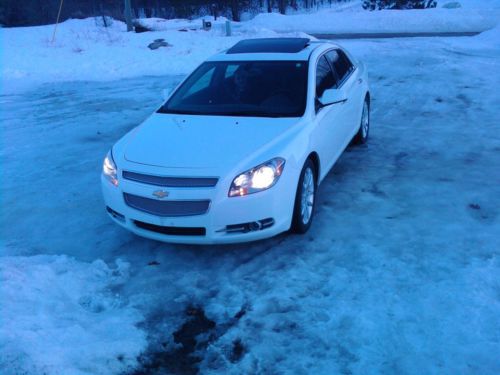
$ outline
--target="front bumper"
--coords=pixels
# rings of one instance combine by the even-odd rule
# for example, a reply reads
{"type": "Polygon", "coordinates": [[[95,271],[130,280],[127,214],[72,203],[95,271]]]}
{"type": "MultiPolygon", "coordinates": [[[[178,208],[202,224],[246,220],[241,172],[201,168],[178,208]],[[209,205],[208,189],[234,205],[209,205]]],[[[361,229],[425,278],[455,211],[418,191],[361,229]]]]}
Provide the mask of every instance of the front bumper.
{"type": "Polygon", "coordinates": [[[271,237],[285,231],[290,228],[296,189],[296,183],[290,174],[284,173],[276,185],[268,190],[242,197],[227,197],[228,189],[222,181],[216,187],[206,188],[165,188],[169,193],[169,197],[162,200],[186,200],[209,199],[211,202],[208,210],[205,214],[192,216],[160,217],[131,207],[125,202],[124,193],[132,194],[148,198],[154,198],[152,193],[160,188],[158,187],[121,179],[118,188],[101,176],[101,182],[104,200],[108,214],[119,225],[140,236],[164,242],[191,244],[216,244],[246,242],[271,237]],[[237,229],[247,224],[250,230],[246,231],[237,229]]]}

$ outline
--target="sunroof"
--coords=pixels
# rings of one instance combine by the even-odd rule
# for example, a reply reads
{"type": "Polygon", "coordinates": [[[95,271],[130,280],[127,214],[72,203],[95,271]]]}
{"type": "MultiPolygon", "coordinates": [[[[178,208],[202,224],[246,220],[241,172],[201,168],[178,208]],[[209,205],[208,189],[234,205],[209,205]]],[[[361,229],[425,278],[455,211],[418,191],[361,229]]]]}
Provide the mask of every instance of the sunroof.
{"type": "Polygon", "coordinates": [[[226,54],[253,53],[297,53],[306,47],[310,41],[308,38],[262,38],[258,39],[249,39],[240,41],[228,50],[226,54]]]}

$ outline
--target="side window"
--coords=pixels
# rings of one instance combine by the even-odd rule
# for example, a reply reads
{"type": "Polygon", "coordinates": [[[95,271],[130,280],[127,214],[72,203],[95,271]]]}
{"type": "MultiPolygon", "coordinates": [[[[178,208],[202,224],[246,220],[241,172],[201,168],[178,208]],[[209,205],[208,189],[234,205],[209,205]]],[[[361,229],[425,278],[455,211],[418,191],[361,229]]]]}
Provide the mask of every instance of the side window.
{"type": "Polygon", "coordinates": [[[215,70],[215,67],[213,67],[201,76],[198,80],[189,90],[184,96],[185,97],[195,94],[209,87],[215,70]]]}
{"type": "Polygon", "coordinates": [[[342,50],[333,50],[335,51],[330,51],[326,53],[326,57],[333,67],[335,71],[339,81],[342,81],[349,73],[353,69],[353,65],[342,50]]]}
{"type": "Polygon", "coordinates": [[[330,65],[323,55],[319,60],[317,65],[316,74],[316,94],[319,99],[323,94],[326,89],[333,88],[335,84],[335,80],[330,65]]]}

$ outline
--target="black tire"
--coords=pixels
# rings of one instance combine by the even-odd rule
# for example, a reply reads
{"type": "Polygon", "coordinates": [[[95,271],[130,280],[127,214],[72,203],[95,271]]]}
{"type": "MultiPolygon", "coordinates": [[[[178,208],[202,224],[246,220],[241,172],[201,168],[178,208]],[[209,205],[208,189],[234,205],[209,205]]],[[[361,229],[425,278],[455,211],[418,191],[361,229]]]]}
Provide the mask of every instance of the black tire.
{"type": "MultiPolygon", "coordinates": [[[[300,234],[306,233],[310,227],[313,219],[316,200],[317,182],[317,172],[314,164],[311,159],[307,159],[303,167],[300,175],[295,198],[294,207],[291,230],[292,232],[300,234]],[[310,213],[308,219],[305,221],[305,212],[303,212],[303,208],[304,204],[303,195],[305,187],[304,184],[305,179],[309,180],[311,176],[310,173],[312,173],[312,182],[313,186],[312,199],[312,204],[309,199],[307,201],[310,208],[310,213]]],[[[306,185],[310,185],[307,182],[306,185]]]]}
{"type": "Polygon", "coordinates": [[[361,118],[360,125],[359,129],[356,135],[354,136],[353,141],[354,144],[364,144],[368,141],[370,126],[370,102],[368,96],[367,96],[363,105],[363,110],[361,118]],[[366,118],[365,116],[366,113],[366,118]],[[366,124],[365,122],[366,119],[366,124]]]}

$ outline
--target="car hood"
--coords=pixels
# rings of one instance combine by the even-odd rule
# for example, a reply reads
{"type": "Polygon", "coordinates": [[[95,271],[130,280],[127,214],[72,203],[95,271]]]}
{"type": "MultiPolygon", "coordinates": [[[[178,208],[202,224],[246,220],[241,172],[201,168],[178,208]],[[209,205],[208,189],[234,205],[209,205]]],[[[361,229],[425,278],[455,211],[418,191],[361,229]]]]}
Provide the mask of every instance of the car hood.
{"type": "Polygon", "coordinates": [[[130,162],[153,166],[171,168],[191,168],[202,169],[219,167],[223,164],[234,165],[253,155],[275,141],[297,122],[297,118],[271,118],[239,117],[154,114],[141,125],[131,134],[124,148],[124,158],[130,162]]]}

